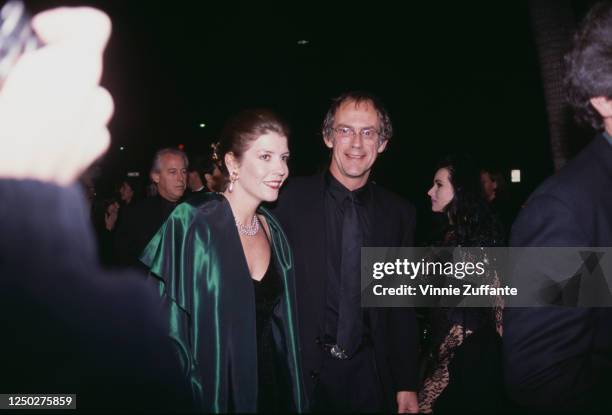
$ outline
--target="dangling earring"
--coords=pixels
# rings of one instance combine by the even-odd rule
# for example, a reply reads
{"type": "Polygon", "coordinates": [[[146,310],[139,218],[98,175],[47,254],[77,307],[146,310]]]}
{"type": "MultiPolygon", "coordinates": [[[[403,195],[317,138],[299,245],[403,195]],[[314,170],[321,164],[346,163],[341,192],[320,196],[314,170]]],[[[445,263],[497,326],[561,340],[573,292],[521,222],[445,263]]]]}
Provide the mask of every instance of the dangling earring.
{"type": "Polygon", "coordinates": [[[228,192],[231,193],[233,192],[234,183],[237,179],[237,174],[234,172],[233,171],[230,177],[230,183],[228,188],[228,192]]]}

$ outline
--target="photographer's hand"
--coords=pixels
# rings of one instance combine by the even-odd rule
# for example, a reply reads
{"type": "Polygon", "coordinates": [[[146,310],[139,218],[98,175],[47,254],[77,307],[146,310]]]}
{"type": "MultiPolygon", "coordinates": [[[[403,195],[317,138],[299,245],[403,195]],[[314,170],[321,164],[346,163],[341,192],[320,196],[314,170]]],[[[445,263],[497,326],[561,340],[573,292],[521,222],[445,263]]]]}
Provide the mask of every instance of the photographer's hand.
{"type": "Polygon", "coordinates": [[[23,55],[11,71],[0,93],[0,178],[33,179],[65,185],[71,183],[97,158],[102,155],[109,145],[110,137],[106,126],[113,113],[113,102],[109,92],[99,86],[102,69],[102,57],[111,29],[110,19],[101,11],[90,8],[58,8],[41,13],[32,18],[32,27],[45,45],[39,49],[23,55]]]}

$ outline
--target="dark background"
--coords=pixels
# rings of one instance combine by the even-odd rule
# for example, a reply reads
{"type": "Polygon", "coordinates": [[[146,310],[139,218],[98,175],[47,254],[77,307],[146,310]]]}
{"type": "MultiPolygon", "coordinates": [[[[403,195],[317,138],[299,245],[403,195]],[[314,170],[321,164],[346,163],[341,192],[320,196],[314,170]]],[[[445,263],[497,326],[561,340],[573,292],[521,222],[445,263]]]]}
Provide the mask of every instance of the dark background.
{"type": "Polygon", "coordinates": [[[189,154],[205,151],[228,116],[244,107],[265,106],[276,110],[291,123],[291,174],[308,174],[321,170],[329,161],[320,133],[320,125],[331,98],[351,89],[366,89],[379,95],[389,108],[396,131],[387,150],[378,161],[373,176],[377,182],[407,197],[423,210],[427,210],[426,192],[431,184],[436,162],[450,152],[468,151],[486,163],[505,169],[520,168],[524,182],[511,186],[516,199],[521,200],[553,171],[538,63],[532,37],[527,0],[499,2],[375,1],[285,1],[281,2],[255,1],[123,1],[39,1],[28,4],[33,12],[55,5],[93,5],[109,13],[113,22],[113,34],[107,50],[103,83],[115,98],[116,112],[110,126],[113,142],[108,154],[100,161],[98,171],[99,192],[110,192],[112,183],[128,171],[140,171],[145,178],[155,149],[183,144],[189,154]],[[309,40],[307,45],[297,45],[301,39],[309,40]]]}

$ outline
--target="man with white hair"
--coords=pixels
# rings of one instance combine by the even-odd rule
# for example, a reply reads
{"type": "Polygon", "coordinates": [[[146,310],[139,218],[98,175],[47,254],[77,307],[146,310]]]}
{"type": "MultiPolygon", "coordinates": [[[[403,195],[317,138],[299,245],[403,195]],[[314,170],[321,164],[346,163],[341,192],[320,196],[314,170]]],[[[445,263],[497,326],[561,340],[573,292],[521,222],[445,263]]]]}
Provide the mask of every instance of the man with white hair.
{"type": "Polygon", "coordinates": [[[145,270],[143,265],[139,261],[139,257],[147,244],[170,215],[183,196],[186,188],[188,160],[184,152],[173,148],[166,148],[160,150],[155,154],[150,174],[151,181],[155,184],[158,194],[140,201],[127,211],[118,228],[115,238],[116,260],[119,265],[129,266],[145,270]]]}

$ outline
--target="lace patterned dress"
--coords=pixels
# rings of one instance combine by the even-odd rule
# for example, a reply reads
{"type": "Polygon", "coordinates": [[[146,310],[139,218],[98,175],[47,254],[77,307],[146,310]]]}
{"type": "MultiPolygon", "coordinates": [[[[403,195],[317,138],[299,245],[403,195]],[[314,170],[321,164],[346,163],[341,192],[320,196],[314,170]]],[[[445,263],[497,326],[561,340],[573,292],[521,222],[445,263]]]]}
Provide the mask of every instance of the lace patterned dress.
{"type": "MultiPolygon", "coordinates": [[[[454,411],[483,411],[507,408],[507,404],[503,390],[501,359],[501,349],[503,298],[492,296],[491,307],[485,308],[438,308],[430,309],[426,321],[424,368],[424,376],[418,395],[420,412],[424,413],[454,411]]],[[[496,271],[488,269],[481,282],[499,288],[500,282],[496,271]]],[[[452,246],[452,234],[446,236],[443,245],[452,246]]],[[[468,261],[488,260],[483,258],[464,258],[468,261]]]]}

